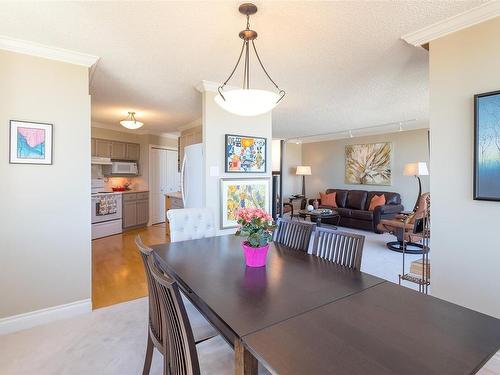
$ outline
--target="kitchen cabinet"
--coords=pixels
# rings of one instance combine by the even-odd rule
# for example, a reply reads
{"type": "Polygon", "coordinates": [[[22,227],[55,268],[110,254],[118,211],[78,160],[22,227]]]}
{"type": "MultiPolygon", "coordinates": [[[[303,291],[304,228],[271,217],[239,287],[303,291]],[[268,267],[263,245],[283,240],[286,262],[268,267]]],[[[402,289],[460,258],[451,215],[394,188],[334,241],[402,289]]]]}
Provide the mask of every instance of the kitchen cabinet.
{"type": "Polygon", "coordinates": [[[140,157],[140,144],[136,143],[131,143],[100,139],[96,138],[91,138],[91,155],[93,156],[110,158],[114,160],[122,160],[139,161],[140,157]]]}
{"type": "Polygon", "coordinates": [[[139,144],[131,143],[127,143],[126,146],[126,159],[129,160],[139,160],[140,158],[140,146],[139,144]]]}
{"type": "MultiPolygon", "coordinates": [[[[180,192],[171,192],[173,193],[169,193],[165,194],[165,212],[168,212],[168,210],[175,209],[182,209],[183,207],[183,202],[182,197],[180,192]]],[[[169,223],[167,218],[166,220],[166,233],[169,237],[170,235],[170,228],[169,223]]]]}
{"type": "Polygon", "coordinates": [[[114,142],[114,140],[111,144],[111,159],[123,160],[126,159],[127,145],[126,143],[118,142],[114,142]]]}
{"type": "Polygon", "coordinates": [[[95,139],[95,156],[100,157],[112,158],[111,157],[111,144],[112,142],[107,140],[95,139]]]}
{"type": "Polygon", "coordinates": [[[122,224],[124,229],[146,226],[149,220],[149,192],[142,192],[138,193],[123,193],[123,211],[122,224]]]}

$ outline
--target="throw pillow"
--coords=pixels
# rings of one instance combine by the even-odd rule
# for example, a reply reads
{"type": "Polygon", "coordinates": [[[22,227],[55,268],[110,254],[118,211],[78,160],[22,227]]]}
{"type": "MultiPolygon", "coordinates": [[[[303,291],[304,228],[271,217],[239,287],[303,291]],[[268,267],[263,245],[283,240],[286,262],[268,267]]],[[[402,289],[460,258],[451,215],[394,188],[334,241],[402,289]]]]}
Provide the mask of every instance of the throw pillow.
{"type": "Polygon", "coordinates": [[[377,206],[385,205],[386,202],[385,195],[381,194],[383,195],[377,196],[379,195],[374,195],[371,200],[370,203],[369,207],[369,211],[373,211],[377,206]]]}
{"type": "Polygon", "coordinates": [[[335,208],[337,208],[336,199],[336,192],[330,193],[331,194],[322,193],[320,192],[321,205],[326,206],[331,206],[335,208]]]}

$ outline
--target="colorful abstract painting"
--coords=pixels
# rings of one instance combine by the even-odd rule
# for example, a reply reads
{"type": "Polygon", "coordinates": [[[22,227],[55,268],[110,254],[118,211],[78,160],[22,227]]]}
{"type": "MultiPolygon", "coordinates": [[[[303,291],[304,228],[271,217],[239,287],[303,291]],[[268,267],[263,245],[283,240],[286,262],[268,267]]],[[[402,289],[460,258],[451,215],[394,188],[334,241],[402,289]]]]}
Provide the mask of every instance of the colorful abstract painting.
{"type": "Polygon", "coordinates": [[[20,121],[10,121],[10,163],[37,164],[52,164],[52,125],[43,123],[35,123],[20,121]]]}
{"type": "Polygon", "coordinates": [[[495,92],[475,95],[475,164],[474,199],[500,201],[500,91],[495,92]]]}
{"type": "Polygon", "coordinates": [[[269,212],[270,195],[269,192],[269,181],[266,177],[262,179],[221,179],[221,228],[229,228],[237,226],[236,215],[236,211],[240,208],[252,207],[261,208],[269,212]]]}
{"type": "Polygon", "coordinates": [[[266,139],[262,138],[227,134],[225,140],[225,172],[230,173],[266,173],[266,139]]]}
{"type": "Polygon", "coordinates": [[[350,145],[345,145],[345,184],[351,184],[376,185],[391,185],[391,159],[392,147],[390,142],[378,143],[350,145]]]}

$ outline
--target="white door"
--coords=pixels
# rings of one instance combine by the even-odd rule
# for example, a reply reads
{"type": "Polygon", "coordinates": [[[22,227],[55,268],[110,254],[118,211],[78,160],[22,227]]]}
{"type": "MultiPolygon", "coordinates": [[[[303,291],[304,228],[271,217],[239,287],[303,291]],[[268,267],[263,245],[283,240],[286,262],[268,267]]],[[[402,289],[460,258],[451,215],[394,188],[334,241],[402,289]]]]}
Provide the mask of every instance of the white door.
{"type": "Polygon", "coordinates": [[[151,220],[152,224],[160,223],[165,221],[165,193],[179,191],[179,184],[180,178],[177,169],[177,151],[169,150],[158,148],[152,148],[151,153],[150,167],[151,175],[150,179],[151,181],[150,191],[151,199],[151,205],[150,209],[151,215],[151,220]]]}

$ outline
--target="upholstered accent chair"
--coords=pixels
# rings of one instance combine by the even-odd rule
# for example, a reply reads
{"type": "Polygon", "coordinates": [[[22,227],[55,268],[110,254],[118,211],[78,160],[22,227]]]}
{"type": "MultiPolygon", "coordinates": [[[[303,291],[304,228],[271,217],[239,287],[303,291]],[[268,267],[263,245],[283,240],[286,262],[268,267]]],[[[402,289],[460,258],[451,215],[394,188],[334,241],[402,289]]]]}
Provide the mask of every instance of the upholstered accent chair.
{"type": "Polygon", "coordinates": [[[405,252],[408,253],[419,254],[422,250],[422,244],[418,243],[421,240],[422,236],[418,234],[419,229],[418,224],[419,220],[423,220],[424,218],[428,218],[428,214],[430,197],[430,193],[423,193],[419,198],[416,211],[408,215],[397,215],[392,219],[382,219],[378,225],[378,230],[382,232],[387,232],[396,236],[397,241],[390,242],[386,243],[388,248],[395,251],[402,252],[403,248],[403,240],[406,246],[405,252]]]}
{"type": "Polygon", "coordinates": [[[170,227],[170,238],[171,242],[176,242],[215,236],[215,231],[214,216],[212,210],[207,208],[187,208],[185,209],[172,209],[167,212],[167,217],[170,227]]]}

